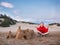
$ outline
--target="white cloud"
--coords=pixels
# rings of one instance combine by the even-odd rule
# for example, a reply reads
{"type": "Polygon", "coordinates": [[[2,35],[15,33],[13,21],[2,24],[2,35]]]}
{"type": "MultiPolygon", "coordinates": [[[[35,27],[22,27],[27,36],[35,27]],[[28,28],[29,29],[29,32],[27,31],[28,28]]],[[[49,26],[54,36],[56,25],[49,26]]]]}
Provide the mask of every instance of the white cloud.
{"type": "Polygon", "coordinates": [[[13,8],[14,7],[11,3],[5,2],[1,2],[0,5],[8,8],[13,8]]]}
{"type": "Polygon", "coordinates": [[[27,21],[27,20],[20,16],[16,16],[15,19],[19,21],[27,21]]]}
{"type": "Polygon", "coordinates": [[[33,20],[29,18],[25,18],[20,16],[17,16],[13,19],[20,21],[32,22],[36,22],[37,21],[33,19],[33,20]]]}
{"type": "Polygon", "coordinates": [[[20,15],[21,13],[21,11],[19,10],[14,10],[13,13],[17,15],[20,15]]]}
{"type": "Polygon", "coordinates": [[[20,20],[19,16],[17,16],[13,19],[20,21],[20,20]]]}
{"type": "Polygon", "coordinates": [[[17,15],[19,13],[17,11],[13,11],[13,13],[17,15]]]}

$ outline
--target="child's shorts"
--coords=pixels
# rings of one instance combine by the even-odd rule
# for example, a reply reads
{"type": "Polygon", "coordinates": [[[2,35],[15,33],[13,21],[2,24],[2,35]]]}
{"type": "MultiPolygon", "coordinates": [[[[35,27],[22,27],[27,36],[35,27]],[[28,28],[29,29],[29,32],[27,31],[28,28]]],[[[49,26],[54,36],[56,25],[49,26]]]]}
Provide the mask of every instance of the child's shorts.
{"type": "Polygon", "coordinates": [[[49,31],[45,33],[41,33],[39,30],[38,33],[42,34],[40,35],[45,35],[49,33],[49,31]]]}

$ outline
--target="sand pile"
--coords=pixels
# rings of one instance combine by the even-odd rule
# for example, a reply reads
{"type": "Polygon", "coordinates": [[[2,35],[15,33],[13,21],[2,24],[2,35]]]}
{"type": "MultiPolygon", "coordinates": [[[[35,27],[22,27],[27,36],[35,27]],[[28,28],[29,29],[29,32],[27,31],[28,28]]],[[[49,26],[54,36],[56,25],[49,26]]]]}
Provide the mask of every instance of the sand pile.
{"type": "Polygon", "coordinates": [[[11,38],[20,39],[32,39],[35,35],[34,31],[29,29],[22,30],[20,26],[19,26],[17,30],[15,35],[13,35],[13,34],[10,30],[7,34],[7,38],[11,38]],[[14,36],[15,36],[15,37],[14,38],[14,36]]]}

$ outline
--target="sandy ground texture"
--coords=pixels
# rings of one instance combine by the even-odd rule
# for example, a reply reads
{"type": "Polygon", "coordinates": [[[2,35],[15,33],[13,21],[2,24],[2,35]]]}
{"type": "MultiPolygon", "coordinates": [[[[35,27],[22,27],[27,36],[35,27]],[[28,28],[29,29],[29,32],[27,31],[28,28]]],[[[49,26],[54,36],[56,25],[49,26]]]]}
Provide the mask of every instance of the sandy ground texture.
{"type": "MultiPolygon", "coordinates": [[[[36,32],[37,31],[36,28],[38,25],[32,24],[20,23],[15,24],[17,25],[12,25],[9,27],[0,27],[0,32],[8,32],[9,31],[16,32],[19,26],[21,26],[22,31],[23,30],[28,29],[34,30],[36,32]]],[[[60,31],[60,26],[52,25],[54,26],[49,26],[49,31],[60,31]]]]}
{"type": "Polygon", "coordinates": [[[47,36],[45,37],[44,35],[43,37],[39,35],[39,36],[34,37],[33,39],[23,40],[13,38],[7,39],[6,37],[6,33],[4,33],[0,32],[0,45],[60,45],[60,32],[49,32],[51,33],[47,36]]]}
{"type": "Polygon", "coordinates": [[[53,25],[55,26],[50,26],[49,29],[49,35],[45,36],[47,37],[43,36],[43,37],[37,34],[36,32],[36,28],[35,27],[39,25],[33,25],[31,24],[32,25],[28,24],[23,23],[25,24],[21,23],[17,23],[17,24],[10,27],[0,27],[0,45],[60,45],[60,27],[53,25]],[[12,32],[16,32],[16,31],[19,25],[20,27],[21,25],[22,29],[27,29],[28,28],[34,30],[36,34],[34,38],[33,39],[23,40],[13,38],[7,39],[6,37],[6,33],[11,30],[12,32]]]}

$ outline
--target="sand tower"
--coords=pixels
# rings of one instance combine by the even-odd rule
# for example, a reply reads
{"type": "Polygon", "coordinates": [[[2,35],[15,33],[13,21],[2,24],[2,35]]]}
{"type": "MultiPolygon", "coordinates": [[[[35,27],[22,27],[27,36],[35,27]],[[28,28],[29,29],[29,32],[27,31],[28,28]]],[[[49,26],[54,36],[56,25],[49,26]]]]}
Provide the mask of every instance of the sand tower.
{"type": "Polygon", "coordinates": [[[19,39],[25,39],[23,37],[23,33],[20,26],[19,25],[17,32],[16,33],[16,37],[14,38],[19,39]]]}

